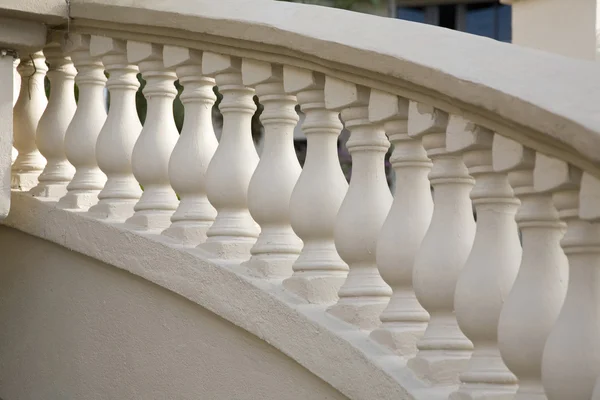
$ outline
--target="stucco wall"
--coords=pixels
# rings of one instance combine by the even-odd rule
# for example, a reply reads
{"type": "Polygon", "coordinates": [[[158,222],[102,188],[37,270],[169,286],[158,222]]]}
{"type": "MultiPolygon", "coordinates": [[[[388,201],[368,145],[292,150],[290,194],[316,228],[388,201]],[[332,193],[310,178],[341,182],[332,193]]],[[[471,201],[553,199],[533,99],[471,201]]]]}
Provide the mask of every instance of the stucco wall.
{"type": "Polygon", "coordinates": [[[576,58],[592,60],[596,59],[596,38],[597,0],[578,0],[574,1],[556,0],[515,0],[505,2],[512,4],[513,43],[576,58]]]}
{"type": "Polygon", "coordinates": [[[164,289],[119,269],[10,228],[0,226],[0,379],[0,397],[5,400],[156,399],[236,400],[241,399],[346,399],[341,394],[298,364],[261,340],[202,308],[164,289]]]}

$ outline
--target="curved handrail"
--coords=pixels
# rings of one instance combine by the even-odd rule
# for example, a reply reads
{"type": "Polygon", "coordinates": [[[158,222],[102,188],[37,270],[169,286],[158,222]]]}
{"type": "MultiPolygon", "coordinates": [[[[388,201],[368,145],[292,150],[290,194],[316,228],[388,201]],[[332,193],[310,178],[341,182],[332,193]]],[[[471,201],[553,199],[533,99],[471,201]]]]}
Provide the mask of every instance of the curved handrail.
{"type": "Polygon", "coordinates": [[[120,0],[71,0],[71,16],[76,27],[94,23],[98,26],[140,26],[157,35],[162,27],[175,35],[174,31],[205,35],[202,40],[227,39],[237,47],[269,52],[278,49],[300,60],[311,60],[317,65],[354,72],[358,76],[367,74],[383,83],[388,90],[418,101],[424,101],[449,112],[461,113],[472,120],[535,149],[558,157],[600,177],[600,116],[600,83],[596,63],[576,60],[441,28],[316,6],[265,0],[198,0],[179,2],[120,0]]]}

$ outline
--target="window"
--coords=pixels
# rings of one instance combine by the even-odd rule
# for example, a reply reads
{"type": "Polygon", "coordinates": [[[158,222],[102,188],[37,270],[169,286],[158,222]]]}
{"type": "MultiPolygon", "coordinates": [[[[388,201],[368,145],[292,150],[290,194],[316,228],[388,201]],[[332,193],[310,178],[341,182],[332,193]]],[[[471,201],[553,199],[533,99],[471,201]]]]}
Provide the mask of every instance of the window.
{"type": "Polygon", "coordinates": [[[507,42],[511,42],[511,6],[503,5],[496,1],[489,1],[487,2],[471,4],[449,4],[419,7],[398,7],[396,16],[400,19],[416,22],[429,24],[462,31],[507,42]]]}

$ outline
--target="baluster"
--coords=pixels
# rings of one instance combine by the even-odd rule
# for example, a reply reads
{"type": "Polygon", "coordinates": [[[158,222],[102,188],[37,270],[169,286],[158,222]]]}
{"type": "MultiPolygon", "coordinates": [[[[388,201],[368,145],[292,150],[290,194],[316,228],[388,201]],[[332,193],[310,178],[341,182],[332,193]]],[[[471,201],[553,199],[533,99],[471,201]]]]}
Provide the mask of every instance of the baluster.
{"type": "Polygon", "coordinates": [[[337,140],[342,128],[338,112],[325,109],[324,86],[324,76],[304,69],[285,66],[283,73],[286,92],[296,94],[305,117],[302,129],[307,139],[307,151],[304,166],[290,197],[290,214],[291,226],[304,243],[301,253],[293,266],[293,275],[282,283],[285,288],[312,303],[329,303],[338,300],[338,292],[348,273],[348,266],[339,256],[335,247],[334,238],[335,219],[348,188],[338,157],[337,140]]]}
{"type": "Polygon", "coordinates": [[[433,204],[428,175],[431,169],[431,162],[428,158],[420,140],[409,137],[407,133],[409,101],[383,92],[372,90],[369,105],[369,117],[371,121],[384,122],[384,128],[394,148],[390,161],[396,173],[396,184],[393,204],[380,233],[377,245],[377,264],[382,277],[392,288],[393,294],[387,307],[380,316],[381,326],[370,334],[372,338],[403,355],[415,354],[416,350],[416,342],[423,334],[430,316],[417,301],[412,284],[415,257],[428,228],[433,210],[433,204]]]}
{"type": "Polygon", "coordinates": [[[169,174],[172,187],[179,195],[181,200],[176,212],[171,217],[171,226],[163,234],[179,240],[185,245],[196,246],[206,240],[206,233],[216,217],[216,211],[207,198],[205,184],[207,167],[218,145],[212,125],[212,108],[216,100],[213,90],[215,83],[214,79],[202,75],[202,52],[171,46],[164,46],[163,56],[166,67],[176,67],[176,72],[180,82],[184,88],[180,98],[185,108],[185,118],[181,134],[169,161],[169,174]]]}
{"type": "Polygon", "coordinates": [[[208,167],[206,177],[206,187],[209,201],[217,209],[217,218],[207,233],[207,241],[198,247],[208,252],[214,257],[231,259],[244,260],[250,258],[250,250],[259,234],[260,229],[249,213],[247,196],[249,183],[258,162],[258,156],[251,135],[251,120],[256,108],[253,98],[254,90],[245,86],[242,82],[241,67],[241,59],[205,52],[203,56],[203,74],[214,76],[223,98],[219,106],[223,117],[223,126],[219,145],[208,167]]]}
{"type": "Polygon", "coordinates": [[[245,85],[254,87],[264,109],[260,117],[264,127],[264,138],[262,154],[249,184],[248,193],[248,207],[253,218],[261,227],[260,235],[251,250],[252,257],[243,265],[250,269],[251,274],[267,278],[286,278],[292,274],[292,265],[297,258],[302,248],[302,242],[296,235],[290,226],[290,197],[301,171],[293,143],[293,132],[299,118],[295,110],[296,96],[286,94],[283,85],[283,74],[282,67],[259,61],[244,59],[242,65],[242,77],[245,85]]]}
{"type": "Polygon", "coordinates": [[[548,400],[586,400],[591,398],[595,382],[600,373],[600,324],[598,320],[600,301],[598,297],[600,281],[600,224],[595,222],[598,215],[597,181],[586,174],[586,179],[582,179],[581,171],[559,160],[537,153],[534,174],[534,184],[537,191],[549,190],[553,191],[553,200],[562,220],[567,223],[567,231],[560,243],[569,261],[569,280],[564,304],[546,342],[542,362],[542,380],[548,400]],[[581,197],[579,190],[581,185],[581,197]]]}
{"type": "Polygon", "coordinates": [[[139,184],[133,175],[131,161],[133,149],[142,128],[136,110],[135,96],[140,85],[137,79],[138,67],[129,63],[127,59],[126,42],[101,36],[92,36],[90,43],[90,54],[95,57],[100,56],[109,76],[106,85],[110,94],[110,105],[106,120],[98,136],[96,147],[96,157],[99,168],[107,175],[107,181],[102,190],[98,195],[99,202],[89,209],[89,214],[95,217],[123,221],[133,215],[133,208],[142,193],[139,184]]]}
{"type": "Polygon", "coordinates": [[[15,106],[18,99],[21,87],[21,77],[17,70],[21,60],[18,58],[14,58],[13,61],[13,102],[12,106],[14,107],[15,106]]]}
{"type": "Polygon", "coordinates": [[[390,288],[382,279],[377,268],[376,259],[376,247],[378,235],[390,209],[392,198],[385,176],[384,157],[389,147],[389,143],[382,128],[368,120],[369,90],[334,78],[326,77],[325,86],[325,101],[328,109],[341,110],[342,118],[351,134],[346,146],[352,156],[353,170],[347,194],[339,210],[335,227],[335,244],[339,254],[349,267],[348,277],[339,291],[339,301],[328,309],[331,314],[362,329],[371,330],[380,325],[379,316],[386,306],[392,293],[390,288]]]}
{"type": "Polygon", "coordinates": [[[47,163],[43,171],[38,178],[38,184],[29,191],[34,196],[57,198],[64,196],[67,191],[67,186],[74,174],[74,168],[68,161],[66,157],[64,143],[65,134],[75,112],[76,108],[74,93],[74,79],[77,72],[70,58],[63,51],[60,46],[62,33],[55,32],[50,35],[48,42],[43,51],[49,66],[48,76],[50,83],[50,97],[46,108],[39,121],[36,136],[36,143],[41,153],[46,159],[47,163]]]}
{"type": "MultiPolygon", "coordinates": [[[[18,99],[21,83],[21,78],[17,70],[17,68],[20,63],[20,59],[15,57],[13,60],[13,67],[12,71],[13,81],[13,94],[12,99],[13,97],[12,107],[14,108],[18,99]]],[[[15,162],[18,155],[18,152],[14,146],[14,109],[13,111],[13,118],[12,122],[13,124],[12,128],[13,132],[12,137],[13,135],[13,145],[11,149],[11,189],[12,187],[12,164],[15,162]]]]}
{"type": "Polygon", "coordinates": [[[143,91],[147,101],[147,110],[146,119],[139,137],[134,146],[132,156],[132,168],[134,176],[143,188],[143,193],[134,208],[135,214],[125,221],[137,229],[164,229],[169,226],[171,216],[178,206],[178,200],[170,184],[168,171],[169,159],[179,137],[173,116],[173,101],[178,93],[173,83],[177,78],[176,73],[169,68],[165,68],[162,59],[162,46],[143,42],[127,41],[127,54],[129,63],[138,63],[142,77],[147,81],[143,91]]]}
{"type": "Polygon", "coordinates": [[[449,150],[462,153],[464,162],[476,183],[470,195],[477,214],[477,228],[471,252],[458,278],[455,295],[455,305],[457,321],[462,332],[472,341],[474,348],[466,370],[460,374],[461,386],[450,398],[455,399],[493,399],[510,397],[517,389],[517,380],[504,364],[501,358],[497,342],[498,321],[504,301],[511,289],[517,274],[522,254],[515,217],[519,204],[509,184],[507,174],[494,172],[492,161],[492,145],[494,133],[454,114],[449,120],[446,145],[449,150]]]}
{"type": "Polygon", "coordinates": [[[65,150],[68,161],[75,167],[75,175],[67,187],[67,194],[59,200],[58,207],[70,209],[87,209],[98,201],[98,195],[106,182],[106,177],[98,168],[95,151],[98,136],[106,119],[103,92],[106,81],[103,64],[98,57],[91,56],[89,51],[90,39],[88,35],[71,34],[63,41],[63,50],[70,55],[78,72],[75,81],[79,89],[79,99],[77,109],[65,134],[65,150]]]}
{"type": "Polygon", "coordinates": [[[37,52],[28,57],[24,57],[17,69],[21,77],[20,93],[14,108],[13,120],[14,124],[14,147],[18,150],[18,155],[12,167],[12,175],[11,184],[12,188],[27,191],[36,186],[38,182],[38,177],[44,168],[46,161],[39,151],[36,144],[36,132],[39,121],[46,107],[47,103],[44,87],[44,78],[48,69],[42,52],[37,52]]]}
{"type": "Polygon", "coordinates": [[[446,151],[446,129],[448,122],[448,115],[442,111],[426,105],[410,102],[409,111],[408,132],[410,137],[421,138],[424,147],[433,164],[429,179],[434,190],[434,208],[430,225],[415,258],[413,273],[413,285],[418,301],[430,313],[430,319],[423,337],[417,342],[418,354],[407,363],[418,376],[436,383],[457,383],[458,373],[465,368],[473,347],[471,342],[465,337],[458,327],[454,311],[454,298],[457,279],[471,250],[475,232],[472,207],[469,195],[474,183],[460,155],[446,151]]]}
{"type": "Polygon", "coordinates": [[[552,194],[545,192],[537,192],[533,186],[533,170],[535,162],[535,152],[509,139],[495,134],[493,145],[493,164],[496,171],[509,172],[508,177],[516,195],[521,200],[521,205],[516,216],[516,220],[522,233],[523,251],[520,269],[512,289],[506,300],[501,312],[498,325],[498,344],[503,360],[518,379],[519,385],[515,400],[537,399],[546,400],[541,380],[541,367],[543,350],[548,336],[557,318],[565,296],[568,277],[568,266],[566,258],[560,246],[560,240],[564,234],[565,226],[559,219],[558,214],[552,202],[552,194]]]}

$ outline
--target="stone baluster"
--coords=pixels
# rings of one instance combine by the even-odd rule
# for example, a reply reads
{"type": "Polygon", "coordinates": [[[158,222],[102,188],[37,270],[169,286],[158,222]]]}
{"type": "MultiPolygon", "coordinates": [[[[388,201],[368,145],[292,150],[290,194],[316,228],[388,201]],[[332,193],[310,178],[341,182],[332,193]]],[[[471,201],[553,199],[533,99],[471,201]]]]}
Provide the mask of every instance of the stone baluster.
{"type": "Polygon", "coordinates": [[[299,118],[295,110],[296,96],[286,94],[283,84],[283,67],[244,58],[242,65],[243,84],[254,88],[264,109],[260,117],[264,130],[264,138],[261,156],[248,188],[248,207],[253,218],[261,226],[261,232],[251,251],[252,257],[244,264],[254,276],[269,278],[288,278],[292,273],[292,265],[296,260],[302,248],[302,241],[296,236],[290,224],[290,197],[301,171],[294,147],[293,132],[299,118]]]}
{"type": "Polygon", "coordinates": [[[325,101],[328,109],[341,110],[342,118],[351,134],[346,146],[352,157],[353,171],[347,194],[339,210],[335,227],[335,244],[339,254],[349,267],[348,277],[339,291],[339,301],[328,309],[331,314],[362,329],[371,330],[380,324],[379,316],[388,304],[392,291],[380,276],[376,262],[376,247],[379,234],[390,209],[392,198],[385,176],[384,158],[389,146],[389,142],[381,126],[370,122],[368,118],[369,89],[326,76],[325,85],[325,101]]]}
{"type": "Polygon", "coordinates": [[[38,182],[38,177],[44,168],[46,161],[39,151],[36,144],[36,132],[39,121],[46,107],[47,103],[44,86],[44,78],[48,69],[42,52],[37,52],[28,57],[23,57],[17,69],[21,79],[20,92],[13,111],[14,131],[14,147],[18,150],[18,155],[12,166],[12,173],[11,184],[12,188],[27,191],[36,186],[38,182]]]}
{"type": "Polygon", "coordinates": [[[465,368],[473,347],[471,342],[465,337],[458,327],[454,311],[454,298],[457,279],[471,250],[475,232],[475,224],[469,194],[474,184],[460,155],[447,151],[446,146],[446,130],[448,122],[448,115],[442,111],[420,103],[410,102],[409,110],[408,131],[410,137],[421,138],[424,147],[433,164],[429,179],[434,190],[434,208],[430,225],[415,258],[413,273],[413,285],[418,301],[430,313],[430,319],[423,337],[417,342],[418,354],[408,362],[409,367],[419,376],[435,383],[458,383],[458,374],[465,368]]]}
{"type": "Polygon", "coordinates": [[[164,46],[163,56],[166,67],[176,67],[176,72],[180,82],[184,88],[180,98],[185,108],[185,118],[181,134],[169,161],[169,173],[171,184],[180,197],[179,206],[171,218],[171,226],[162,233],[176,239],[186,246],[196,246],[206,240],[206,233],[216,218],[216,211],[207,199],[205,184],[207,168],[218,145],[212,125],[212,108],[217,98],[213,90],[215,83],[214,79],[202,75],[202,52],[174,46],[164,46]]]}
{"type": "Polygon", "coordinates": [[[106,119],[103,91],[107,80],[104,74],[104,68],[99,56],[90,56],[90,35],[70,34],[63,42],[63,50],[70,54],[76,68],[78,72],[75,81],[79,89],[79,99],[77,109],[65,134],[65,150],[68,161],[75,167],[75,175],[67,187],[67,194],[59,200],[58,207],[69,209],[87,209],[98,201],[98,196],[106,181],[106,177],[98,167],[96,159],[96,145],[97,139],[106,119]]]}
{"type": "Polygon", "coordinates": [[[476,183],[470,195],[477,214],[477,228],[471,252],[458,279],[455,294],[455,307],[457,320],[461,330],[473,343],[474,349],[466,369],[460,374],[461,386],[450,398],[455,399],[498,399],[513,395],[517,388],[517,379],[506,367],[500,355],[497,335],[499,318],[504,302],[512,287],[519,268],[522,252],[515,217],[519,204],[508,181],[507,173],[494,172],[492,161],[492,148],[494,133],[461,117],[452,115],[448,124],[446,144],[449,151],[462,153],[465,164],[476,183]]]}
{"type": "Polygon", "coordinates": [[[77,72],[71,60],[61,48],[60,44],[63,33],[55,32],[49,36],[48,42],[43,51],[49,66],[48,76],[50,83],[50,97],[46,108],[39,121],[36,136],[36,143],[41,153],[46,159],[47,163],[43,171],[38,178],[38,184],[29,191],[34,196],[53,198],[59,198],[65,195],[67,191],[67,186],[74,174],[74,168],[67,160],[65,152],[64,140],[66,131],[76,110],[76,104],[74,94],[74,79],[77,72]]]}
{"type": "Polygon", "coordinates": [[[170,156],[179,138],[173,115],[173,101],[178,93],[173,82],[178,78],[172,68],[165,68],[163,63],[162,46],[154,44],[132,41],[127,41],[127,54],[129,63],[138,63],[139,68],[146,83],[143,92],[147,102],[147,111],[145,123],[133,149],[132,158],[132,168],[134,176],[143,188],[143,193],[134,208],[135,214],[125,221],[136,229],[146,230],[165,229],[170,226],[170,218],[178,206],[177,196],[170,185],[168,169],[170,156]]]}
{"type": "Polygon", "coordinates": [[[20,75],[17,70],[17,69],[20,64],[21,60],[18,58],[14,58],[13,61],[13,102],[12,106],[14,107],[15,106],[18,99],[20,93],[21,83],[22,80],[20,75]]]}
{"type": "Polygon", "coordinates": [[[96,147],[96,157],[99,167],[107,175],[107,181],[102,190],[98,195],[99,202],[88,210],[91,216],[101,218],[106,218],[117,221],[123,221],[133,214],[133,208],[141,195],[141,189],[132,172],[131,160],[133,149],[142,128],[137,114],[135,96],[140,85],[137,77],[138,67],[128,62],[127,55],[126,42],[101,36],[92,36],[90,43],[90,53],[93,57],[100,56],[109,76],[106,85],[110,94],[110,105],[106,120],[98,136],[96,147]]]}
{"type": "Polygon", "coordinates": [[[583,180],[581,171],[562,161],[537,153],[534,174],[534,184],[537,191],[552,190],[553,200],[561,219],[567,223],[567,230],[560,243],[569,261],[569,280],[564,304],[546,342],[542,362],[542,381],[548,400],[586,400],[591,398],[595,382],[600,373],[600,325],[598,318],[600,311],[600,225],[597,221],[598,215],[598,181],[586,174],[583,180]]]}
{"type": "Polygon", "coordinates": [[[416,344],[425,330],[430,317],[417,300],[412,286],[413,272],[415,257],[429,226],[433,209],[433,204],[428,175],[431,169],[431,163],[420,140],[407,136],[409,100],[372,89],[369,105],[369,117],[371,121],[384,122],[384,128],[394,148],[390,161],[396,173],[396,184],[393,204],[380,233],[377,245],[377,263],[381,276],[392,288],[393,294],[387,307],[380,316],[381,326],[371,333],[371,338],[387,346],[402,355],[410,355],[416,353],[416,344]]]}
{"type": "Polygon", "coordinates": [[[301,253],[293,266],[293,275],[282,283],[285,288],[311,303],[330,303],[339,299],[337,294],[348,273],[348,266],[339,256],[335,247],[334,238],[335,219],[348,188],[338,157],[337,140],[342,128],[338,112],[327,110],[325,106],[324,87],[324,76],[311,71],[285,65],[283,73],[285,90],[296,95],[305,117],[302,129],[307,139],[307,149],[305,162],[301,173],[290,199],[290,212],[291,226],[304,243],[301,253]]]}
{"type": "MultiPolygon", "coordinates": [[[[12,107],[14,108],[18,99],[20,91],[21,83],[21,79],[20,75],[17,70],[20,63],[20,59],[15,57],[13,60],[13,68],[12,72],[13,78],[13,93],[12,100],[13,98],[12,107]]],[[[14,109],[13,111],[13,122],[12,120],[13,126],[12,128],[13,132],[13,145],[11,151],[11,189],[12,187],[12,164],[15,162],[18,155],[18,152],[14,146],[14,109]]]]}
{"type": "Polygon", "coordinates": [[[198,247],[210,253],[212,257],[239,260],[247,260],[251,256],[250,251],[259,234],[260,229],[249,213],[247,196],[249,183],[258,163],[258,156],[251,135],[251,120],[256,108],[253,98],[254,90],[245,86],[242,81],[241,60],[233,57],[206,52],[203,55],[203,74],[210,76],[214,76],[223,98],[219,106],[223,117],[223,126],[219,145],[208,167],[206,175],[206,187],[209,201],[217,209],[217,216],[214,223],[207,232],[207,241],[198,247]]]}
{"type": "Polygon", "coordinates": [[[519,385],[515,400],[546,400],[541,380],[541,369],[543,349],[547,338],[557,318],[563,303],[568,279],[568,263],[560,245],[560,240],[564,234],[565,224],[561,222],[552,201],[552,193],[538,192],[534,189],[533,169],[535,162],[535,152],[518,143],[495,134],[493,145],[493,161],[494,169],[499,172],[508,172],[508,177],[516,196],[521,200],[521,205],[516,216],[516,220],[522,233],[523,251],[520,269],[511,291],[506,300],[501,312],[498,325],[498,344],[503,360],[518,379],[519,385]]]}

